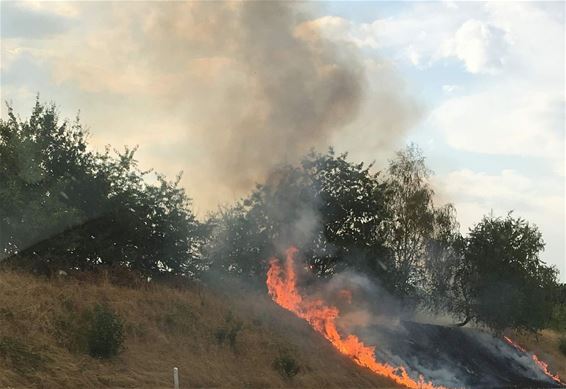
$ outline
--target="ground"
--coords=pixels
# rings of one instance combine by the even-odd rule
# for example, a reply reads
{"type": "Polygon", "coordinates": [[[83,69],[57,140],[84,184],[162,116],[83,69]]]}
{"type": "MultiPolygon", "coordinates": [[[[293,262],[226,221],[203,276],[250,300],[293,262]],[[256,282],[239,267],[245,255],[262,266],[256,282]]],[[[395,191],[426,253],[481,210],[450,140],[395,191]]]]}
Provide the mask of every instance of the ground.
{"type": "Polygon", "coordinates": [[[11,272],[0,272],[0,387],[152,387],[172,387],[172,368],[179,367],[181,387],[335,387],[339,388],[392,387],[391,382],[376,376],[340,355],[301,320],[273,305],[267,297],[243,300],[237,292],[226,297],[194,283],[182,288],[151,284],[132,287],[119,287],[106,280],[84,281],[69,278],[49,279],[11,272]],[[126,337],[123,351],[112,360],[100,360],[89,356],[77,335],[86,314],[98,303],[106,304],[124,320],[126,337]],[[274,366],[274,362],[283,355],[291,359],[299,366],[299,373],[291,378],[285,377],[274,366]],[[232,342],[225,333],[241,326],[232,342]]]}

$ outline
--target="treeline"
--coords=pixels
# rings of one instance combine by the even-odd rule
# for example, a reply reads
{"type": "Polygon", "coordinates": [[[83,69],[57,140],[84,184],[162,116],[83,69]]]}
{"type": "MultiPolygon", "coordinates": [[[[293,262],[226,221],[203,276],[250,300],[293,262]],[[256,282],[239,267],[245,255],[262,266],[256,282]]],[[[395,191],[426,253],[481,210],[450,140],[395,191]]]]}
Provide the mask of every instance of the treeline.
{"type": "Polygon", "coordinates": [[[148,180],[149,171],[139,170],[135,158],[135,149],[100,153],[88,150],[86,133],[78,120],[73,123],[59,120],[55,107],[36,103],[30,118],[22,121],[8,106],[8,117],[0,122],[0,258],[4,266],[17,267],[44,274],[91,271],[103,268],[127,269],[141,277],[157,278],[170,275],[194,278],[208,274],[227,273],[263,285],[268,259],[293,244],[299,248],[304,260],[318,277],[327,277],[346,269],[358,271],[373,279],[409,306],[450,313],[463,325],[472,320],[498,330],[510,327],[534,331],[547,326],[566,311],[564,287],[558,284],[556,269],[545,264],[540,257],[545,244],[537,227],[511,214],[501,217],[485,216],[464,237],[460,233],[454,209],[450,204],[436,205],[429,172],[421,153],[414,145],[398,152],[385,171],[375,172],[371,165],[353,163],[343,154],[311,152],[298,165],[281,167],[246,198],[199,221],[192,212],[190,200],[179,184],[179,178],[170,182],[158,174],[155,181],[148,180]]]}

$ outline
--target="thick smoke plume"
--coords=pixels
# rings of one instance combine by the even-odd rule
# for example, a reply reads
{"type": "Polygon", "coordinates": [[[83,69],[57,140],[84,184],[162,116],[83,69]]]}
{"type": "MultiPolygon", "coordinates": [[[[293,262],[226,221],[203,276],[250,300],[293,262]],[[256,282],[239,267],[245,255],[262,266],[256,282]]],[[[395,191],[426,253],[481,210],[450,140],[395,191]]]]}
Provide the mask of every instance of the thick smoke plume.
{"type": "MultiPolygon", "coordinates": [[[[323,150],[334,143],[366,159],[381,158],[384,150],[393,148],[418,115],[412,100],[405,95],[403,86],[389,64],[374,56],[366,59],[352,43],[326,39],[321,24],[313,15],[314,4],[270,1],[245,1],[241,2],[141,2],[81,5],[82,12],[98,15],[96,32],[77,41],[62,41],[52,59],[54,78],[61,82],[72,81],[79,84],[82,90],[97,93],[102,91],[129,97],[100,110],[99,119],[88,119],[99,142],[141,144],[140,153],[141,162],[169,175],[184,171],[184,183],[199,210],[214,209],[219,202],[230,202],[244,194],[267,177],[274,167],[293,162],[312,148],[323,150]],[[97,134],[107,128],[115,131],[97,134]]],[[[83,103],[90,107],[94,109],[89,99],[83,103]]]]}
{"type": "Polygon", "coordinates": [[[255,183],[261,181],[274,166],[287,162],[293,162],[310,148],[325,142],[335,130],[348,123],[355,117],[363,97],[364,69],[355,51],[343,44],[338,47],[326,40],[286,2],[251,2],[215,4],[193,3],[159,8],[149,28],[149,52],[159,55],[153,57],[154,65],[181,67],[185,64],[191,68],[202,67],[210,73],[202,75],[209,80],[189,79],[187,94],[192,95],[195,87],[201,92],[189,97],[185,104],[190,116],[187,131],[194,132],[209,164],[207,174],[212,173],[213,180],[237,192],[250,189],[255,183]]]}

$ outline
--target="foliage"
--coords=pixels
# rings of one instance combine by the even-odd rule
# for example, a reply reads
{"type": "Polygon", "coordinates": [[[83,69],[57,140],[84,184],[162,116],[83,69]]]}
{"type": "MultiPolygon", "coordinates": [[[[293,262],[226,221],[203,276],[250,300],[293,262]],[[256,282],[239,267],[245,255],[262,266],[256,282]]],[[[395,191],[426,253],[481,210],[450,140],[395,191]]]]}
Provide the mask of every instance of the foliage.
{"type": "Polygon", "coordinates": [[[211,262],[230,272],[263,276],[268,258],[292,244],[298,246],[313,271],[320,276],[333,275],[338,269],[348,267],[379,274],[388,268],[382,264],[390,260],[390,254],[384,246],[381,230],[386,216],[383,198],[385,189],[375,173],[370,172],[370,166],[348,162],[346,154],[337,155],[331,150],[326,154],[311,153],[304,158],[299,166],[286,166],[273,173],[264,185],[259,186],[248,198],[231,209],[220,212],[210,222],[214,226],[209,255],[211,262]]]}
{"type": "Polygon", "coordinates": [[[556,286],[555,290],[554,299],[554,304],[550,321],[549,328],[553,329],[560,332],[566,332],[566,284],[563,283],[556,286]]]}
{"type": "MultiPolygon", "coordinates": [[[[275,171],[245,199],[212,215],[205,224],[200,224],[190,210],[191,202],[179,184],[180,176],[172,183],[159,174],[151,183],[147,172],[138,168],[134,148],[112,153],[108,147],[103,154],[89,150],[85,131],[79,122],[60,121],[54,106],[44,106],[37,101],[30,118],[23,122],[8,106],[8,119],[0,121],[0,261],[46,274],[59,270],[93,272],[100,268],[123,269],[141,279],[146,276],[159,279],[180,275],[194,276],[198,272],[209,269],[246,277],[251,284],[263,285],[268,259],[292,245],[297,246],[307,265],[318,277],[329,277],[345,269],[361,272],[374,279],[407,304],[415,304],[454,315],[466,323],[472,319],[497,330],[507,327],[535,330],[547,325],[560,329],[566,323],[564,289],[556,288],[557,271],[540,260],[539,255],[544,246],[539,230],[522,219],[486,217],[472,229],[467,237],[461,236],[453,205],[438,206],[430,180],[431,174],[419,149],[413,145],[397,153],[385,173],[374,171],[372,165],[351,162],[346,154],[310,152],[295,166],[283,166],[275,171]]],[[[219,342],[229,341],[233,348],[240,328],[234,320],[215,333],[219,342]]]]}
{"type": "Polygon", "coordinates": [[[566,332],[566,305],[558,303],[555,303],[553,308],[549,325],[549,328],[562,332],[566,332]]]}
{"type": "Polygon", "coordinates": [[[502,330],[507,327],[535,331],[545,327],[550,319],[554,303],[554,292],[556,287],[557,270],[553,267],[547,266],[538,256],[545,246],[538,229],[522,219],[509,214],[504,218],[487,216],[471,230],[465,241],[461,265],[457,272],[456,282],[464,287],[464,299],[457,312],[467,321],[473,319],[483,323],[496,330],[502,330]]]}
{"type": "Polygon", "coordinates": [[[57,269],[74,270],[89,270],[101,266],[122,266],[148,274],[167,272],[182,274],[194,272],[202,233],[201,228],[189,209],[190,201],[178,184],[180,176],[173,183],[158,175],[156,184],[148,184],[145,178],[148,172],[139,171],[134,157],[135,149],[126,149],[112,157],[108,147],[104,153],[90,152],[87,147],[87,135],[78,120],[73,124],[59,121],[55,106],[43,106],[38,100],[28,121],[18,119],[9,106],[8,119],[0,121],[0,232],[0,259],[10,257],[11,264],[30,267],[36,271],[49,273],[57,269]]]}
{"type": "Polygon", "coordinates": [[[282,353],[274,360],[273,365],[274,369],[276,369],[282,377],[288,379],[292,378],[297,375],[300,371],[300,367],[297,361],[288,353],[282,353]]]}
{"type": "Polygon", "coordinates": [[[559,341],[559,346],[558,346],[561,353],[566,356],[566,337],[561,337],[559,341]]]}
{"type": "Polygon", "coordinates": [[[450,204],[437,208],[434,204],[434,192],[429,181],[432,173],[426,166],[423,154],[414,144],[397,153],[396,158],[390,161],[387,180],[387,192],[385,199],[388,211],[391,216],[387,221],[385,230],[387,244],[394,256],[395,276],[393,289],[402,297],[416,297],[425,292],[429,294],[435,293],[442,295],[446,290],[447,262],[453,260],[453,248],[459,236],[454,207],[450,204]]]}
{"type": "Polygon", "coordinates": [[[92,357],[101,358],[110,358],[117,355],[121,350],[124,340],[124,332],[122,320],[111,310],[106,306],[98,304],[94,308],[90,322],[90,326],[87,333],[87,338],[88,352],[92,357]]]}

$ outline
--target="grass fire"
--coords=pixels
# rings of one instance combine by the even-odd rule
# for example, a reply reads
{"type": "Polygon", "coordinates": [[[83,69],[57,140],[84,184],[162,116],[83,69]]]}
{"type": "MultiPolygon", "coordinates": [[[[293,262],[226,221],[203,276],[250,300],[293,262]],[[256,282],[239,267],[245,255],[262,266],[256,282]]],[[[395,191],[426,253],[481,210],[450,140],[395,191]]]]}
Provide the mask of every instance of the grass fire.
{"type": "MultiPolygon", "coordinates": [[[[355,363],[408,388],[446,388],[440,384],[425,380],[422,373],[416,372],[409,374],[405,366],[393,366],[385,362],[377,362],[375,354],[375,346],[367,346],[356,336],[352,334],[343,334],[348,332],[348,328],[339,328],[337,323],[340,316],[340,311],[337,307],[330,305],[320,297],[302,296],[298,288],[295,259],[298,249],[294,247],[289,247],[286,252],[285,260],[282,265],[276,257],[271,259],[266,281],[268,290],[274,302],[305,320],[320,334],[326,339],[341,353],[352,359],[355,363]]],[[[560,377],[549,372],[547,364],[515,343],[509,337],[504,336],[505,341],[512,345],[519,353],[530,356],[535,365],[512,366],[509,362],[505,368],[512,370],[510,377],[505,377],[505,371],[500,371],[498,379],[489,383],[490,387],[518,385],[524,384],[542,387],[552,387],[556,384],[561,387],[566,384],[561,381],[560,377]],[[517,369],[522,368],[524,376],[517,369]],[[547,377],[546,379],[540,373],[547,377]]],[[[459,387],[470,386],[465,376],[457,377],[459,387]]],[[[339,291],[348,297],[348,302],[351,303],[351,291],[339,291]]],[[[438,349],[430,358],[440,357],[438,349]]],[[[478,386],[477,382],[471,386],[478,386]]]]}
{"type": "Polygon", "coordinates": [[[565,12],[563,4],[548,2],[366,2],[226,1],[0,1],[0,388],[306,388],[517,389],[566,387],[566,297],[564,157],[564,60],[565,12]]]}

